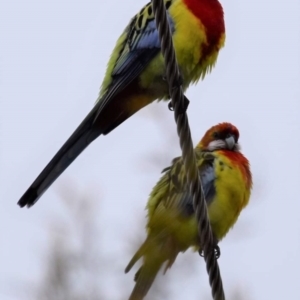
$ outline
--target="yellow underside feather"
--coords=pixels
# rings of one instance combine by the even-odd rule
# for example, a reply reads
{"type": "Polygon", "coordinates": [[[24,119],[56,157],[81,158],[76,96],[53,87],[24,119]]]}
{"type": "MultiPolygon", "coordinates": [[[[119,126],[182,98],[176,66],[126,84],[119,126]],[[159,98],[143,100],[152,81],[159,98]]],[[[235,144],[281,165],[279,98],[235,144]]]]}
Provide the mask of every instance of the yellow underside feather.
{"type": "MultiPolygon", "coordinates": [[[[214,198],[208,206],[208,212],[214,235],[219,241],[223,238],[236,221],[240,212],[248,203],[250,196],[250,191],[247,187],[241,171],[238,166],[232,165],[227,157],[218,153],[213,154],[215,160],[214,164],[216,177],[215,182],[216,194],[214,198]]],[[[197,225],[195,216],[187,217],[178,210],[178,203],[175,197],[173,202],[166,205],[166,200],[169,196],[170,184],[169,178],[170,174],[167,172],[162,177],[151,193],[147,206],[149,222],[148,225],[148,234],[155,234],[163,228],[170,233],[180,245],[181,251],[185,250],[190,246],[199,246],[198,241],[197,225]]],[[[201,167],[201,162],[198,161],[198,166],[201,167]]],[[[180,159],[177,163],[181,163],[180,159]]],[[[184,184],[184,179],[181,184],[184,184]]]]}

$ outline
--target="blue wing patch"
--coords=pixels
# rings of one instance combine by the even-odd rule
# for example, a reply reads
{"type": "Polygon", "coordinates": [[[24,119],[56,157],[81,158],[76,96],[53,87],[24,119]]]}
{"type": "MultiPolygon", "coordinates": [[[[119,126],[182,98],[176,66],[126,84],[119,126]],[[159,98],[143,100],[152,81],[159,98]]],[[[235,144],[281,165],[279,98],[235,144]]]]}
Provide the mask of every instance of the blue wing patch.
{"type": "MultiPolygon", "coordinates": [[[[131,82],[139,76],[149,63],[160,51],[160,44],[158,32],[156,28],[154,16],[152,12],[151,2],[142,9],[140,13],[135,16],[125,30],[126,39],[117,61],[112,72],[112,81],[107,91],[101,100],[97,103],[96,108],[97,112],[94,119],[95,121],[97,119],[101,112],[119,92],[126,88],[131,82]]],[[[172,33],[175,31],[174,22],[167,11],[167,16],[172,33]]],[[[167,1],[166,5],[167,9],[171,5],[172,1],[167,1]]],[[[112,128],[108,128],[102,133],[107,134],[112,128]]],[[[115,122],[122,122],[122,116],[120,116],[120,120],[115,122]]]]}
{"type": "MultiPolygon", "coordinates": [[[[117,61],[113,71],[112,76],[120,75],[130,68],[135,66],[133,65],[141,61],[145,67],[148,62],[159,52],[161,47],[158,32],[156,28],[155,18],[149,18],[145,21],[146,23],[145,28],[137,28],[136,16],[126,30],[128,37],[120,56],[117,61]]],[[[170,27],[173,34],[175,28],[174,23],[170,15],[167,14],[170,27]]]]}
{"type": "MultiPolygon", "coordinates": [[[[215,176],[213,162],[207,162],[206,164],[202,165],[199,171],[199,175],[201,180],[205,198],[206,204],[209,205],[214,198],[216,193],[216,191],[214,183],[216,177],[215,176]]],[[[179,206],[183,209],[185,215],[189,216],[193,214],[194,213],[193,200],[192,195],[191,195],[189,190],[187,188],[186,190],[182,195],[179,206]]]]}
{"type": "Polygon", "coordinates": [[[214,182],[216,177],[215,176],[214,168],[213,165],[209,164],[208,164],[204,166],[203,167],[200,171],[200,177],[202,184],[205,197],[205,198],[207,205],[212,201],[214,197],[216,192],[214,182]]]}

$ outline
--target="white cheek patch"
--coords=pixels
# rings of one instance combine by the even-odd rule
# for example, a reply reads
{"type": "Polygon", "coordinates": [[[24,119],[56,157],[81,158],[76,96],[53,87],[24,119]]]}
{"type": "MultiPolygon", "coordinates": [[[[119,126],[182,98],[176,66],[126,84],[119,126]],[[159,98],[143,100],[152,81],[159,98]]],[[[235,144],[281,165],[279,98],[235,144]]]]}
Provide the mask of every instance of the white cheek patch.
{"type": "Polygon", "coordinates": [[[213,151],[219,149],[225,149],[227,147],[225,141],[221,140],[213,140],[215,141],[211,141],[208,145],[207,149],[210,151],[213,151]]]}

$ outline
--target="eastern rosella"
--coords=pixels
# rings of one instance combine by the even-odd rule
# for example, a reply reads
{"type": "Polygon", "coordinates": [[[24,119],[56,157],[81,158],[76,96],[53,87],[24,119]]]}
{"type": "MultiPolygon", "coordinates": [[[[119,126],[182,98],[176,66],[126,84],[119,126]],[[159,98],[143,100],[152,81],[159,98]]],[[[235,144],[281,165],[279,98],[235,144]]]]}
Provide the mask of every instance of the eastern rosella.
{"type": "MultiPolygon", "coordinates": [[[[166,263],[164,272],[172,266],[179,252],[183,252],[193,245],[197,250],[201,250],[199,243],[197,224],[193,206],[193,200],[185,176],[185,170],[181,157],[174,159],[171,166],[163,170],[164,174],[153,189],[150,195],[147,206],[148,213],[147,238],[130,261],[125,270],[126,274],[139,259],[143,257],[143,264],[135,275],[136,283],[129,300],[139,300],[145,297],[163,263],[166,263]]],[[[229,123],[221,123],[209,129],[195,149],[197,164],[207,206],[209,218],[215,240],[220,241],[227,233],[237,220],[241,210],[248,204],[252,185],[252,178],[248,161],[242,154],[238,143],[239,133],[236,127],[229,123]]]]}
{"type": "MultiPolygon", "coordinates": [[[[107,134],[139,110],[155,100],[169,99],[168,87],[165,78],[165,70],[164,61],[160,51],[160,43],[151,4],[149,2],[130,22],[118,40],[110,58],[98,98],[94,107],[71,136],[61,148],[17,203],[22,207],[26,205],[29,207],[33,205],[49,187],[88,145],[99,136],[107,134]]],[[[222,5],[216,0],[164,0],[167,11],[168,19],[171,28],[176,55],[183,81],[184,90],[192,83],[196,82],[212,69],[216,61],[219,51],[223,47],[225,39],[225,30],[222,5]]]]}

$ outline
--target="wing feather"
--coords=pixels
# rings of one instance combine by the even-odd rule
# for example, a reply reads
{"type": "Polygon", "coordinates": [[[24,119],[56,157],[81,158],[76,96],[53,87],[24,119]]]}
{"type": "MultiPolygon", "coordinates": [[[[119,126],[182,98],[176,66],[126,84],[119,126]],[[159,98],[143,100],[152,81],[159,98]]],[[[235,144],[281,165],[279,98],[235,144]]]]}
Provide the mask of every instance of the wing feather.
{"type": "MultiPolygon", "coordinates": [[[[135,16],[125,30],[123,34],[125,37],[119,56],[116,61],[111,74],[112,80],[104,94],[98,102],[98,110],[95,119],[98,117],[101,112],[117,94],[125,88],[135,79],[139,76],[153,58],[159,53],[161,48],[158,32],[156,27],[154,15],[152,9],[151,2],[142,9],[140,13],[135,16]]],[[[172,33],[174,32],[175,28],[174,23],[169,13],[167,13],[168,19],[172,33]]]]}
{"type": "MultiPolygon", "coordinates": [[[[173,164],[169,167],[164,169],[165,173],[154,188],[151,194],[152,201],[148,205],[150,215],[154,214],[155,210],[162,201],[166,207],[179,207],[181,212],[185,215],[188,216],[194,213],[193,203],[193,199],[186,181],[184,166],[181,158],[177,158],[173,160],[173,164]]],[[[215,179],[214,162],[215,158],[213,154],[201,152],[196,154],[198,165],[199,174],[202,184],[206,203],[209,205],[214,198],[216,192],[214,183],[215,179]]]]}

